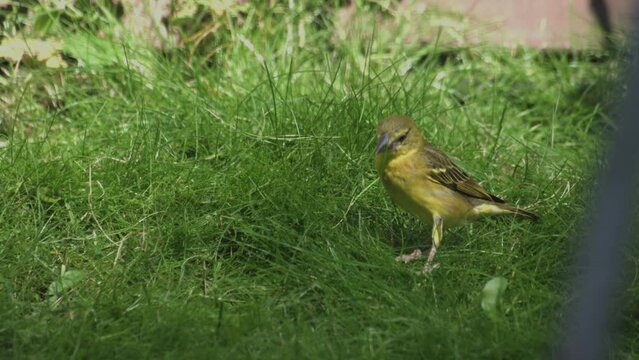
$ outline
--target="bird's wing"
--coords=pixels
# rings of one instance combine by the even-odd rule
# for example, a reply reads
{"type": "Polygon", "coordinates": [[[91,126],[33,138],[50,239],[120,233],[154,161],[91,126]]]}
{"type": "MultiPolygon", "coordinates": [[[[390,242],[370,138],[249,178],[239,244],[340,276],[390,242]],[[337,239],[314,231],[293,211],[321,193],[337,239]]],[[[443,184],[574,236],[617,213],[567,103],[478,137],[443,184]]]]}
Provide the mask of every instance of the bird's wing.
{"type": "Polygon", "coordinates": [[[503,203],[503,200],[489,193],[475,180],[459,167],[445,154],[429,144],[425,146],[425,155],[431,166],[428,173],[428,176],[430,180],[443,185],[453,190],[468,196],[489,201],[503,203]]]}

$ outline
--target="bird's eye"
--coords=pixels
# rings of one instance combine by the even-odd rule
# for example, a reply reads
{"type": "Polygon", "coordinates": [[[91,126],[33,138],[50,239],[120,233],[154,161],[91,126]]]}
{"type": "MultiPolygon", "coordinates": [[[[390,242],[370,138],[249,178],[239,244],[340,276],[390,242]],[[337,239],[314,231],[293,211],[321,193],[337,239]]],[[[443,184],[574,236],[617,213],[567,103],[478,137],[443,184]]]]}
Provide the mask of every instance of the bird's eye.
{"type": "Polygon", "coordinates": [[[408,133],[405,134],[401,136],[396,140],[398,143],[402,143],[407,137],[408,133]]]}

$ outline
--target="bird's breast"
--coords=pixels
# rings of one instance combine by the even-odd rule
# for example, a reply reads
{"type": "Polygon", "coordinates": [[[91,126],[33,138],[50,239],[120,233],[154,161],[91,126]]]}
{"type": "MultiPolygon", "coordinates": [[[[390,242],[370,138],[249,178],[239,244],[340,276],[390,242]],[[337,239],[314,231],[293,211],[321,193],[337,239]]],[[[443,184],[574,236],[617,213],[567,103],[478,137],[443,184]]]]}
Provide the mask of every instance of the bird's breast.
{"type": "Polygon", "coordinates": [[[390,159],[386,158],[382,155],[376,158],[376,166],[385,189],[393,202],[408,212],[426,222],[432,222],[432,214],[426,206],[420,200],[421,196],[418,194],[420,186],[416,185],[417,179],[416,175],[419,171],[411,153],[390,159]]]}
{"type": "Polygon", "coordinates": [[[440,184],[431,181],[428,177],[428,168],[423,159],[418,153],[414,152],[386,161],[382,168],[378,167],[383,185],[394,203],[413,215],[428,223],[432,223],[432,217],[434,213],[443,217],[445,226],[454,225],[464,220],[468,212],[472,207],[464,196],[440,184]]]}

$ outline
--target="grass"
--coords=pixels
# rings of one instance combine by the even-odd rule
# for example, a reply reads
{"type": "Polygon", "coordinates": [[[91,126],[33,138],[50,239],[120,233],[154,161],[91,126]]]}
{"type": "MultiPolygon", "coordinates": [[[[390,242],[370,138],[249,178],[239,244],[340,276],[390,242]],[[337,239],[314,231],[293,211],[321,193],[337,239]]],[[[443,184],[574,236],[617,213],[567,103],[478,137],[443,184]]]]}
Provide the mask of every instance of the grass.
{"type": "MultiPolygon", "coordinates": [[[[621,70],[615,57],[593,62],[588,56],[482,47],[443,52],[434,44],[418,49],[402,49],[370,40],[365,47],[331,42],[331,27],[310,30],[305,47],[291,45],[285,24],[274,15],[265,19],[266,32],[247,25],[225,38],[225,50],[207,62],[176,50],[168,53],[102,40],[89,32],[74,40],[79,47],[110,46],[112,59],[56,71],[28,69],[13,74],[15,85],[2,90],[13,99],[0,157],[0,281],[0,351],[10,358],[540,358],[562,338],[577,227],[585,213],[604,136],[613,129],[610,108],[616,99],[609,94],[621,70]],[[543,217],[537,224],[504,218],[483,220],[446,232],[438,257],[441,267],[428,277],[417,274],[422,264],[398,264],[393,257],[426,245],[431,230],[394,207],[379,184],[373,165],[374,129],[380,119],[391,114],[407,114],[417,120],[428,139],[452,155],[490,190],[510,201],[530,206],[543,217]],[[481,289],[495,275],[509,280],[500,317],[492,321],[481,309],[481,289]]],[[[624,317],[612,354],[619,357],[637,357],[639,323],[634,310],[624,317]]],[[[626,289],[631,306],[639,294],[636,280],[626,289]]]]}

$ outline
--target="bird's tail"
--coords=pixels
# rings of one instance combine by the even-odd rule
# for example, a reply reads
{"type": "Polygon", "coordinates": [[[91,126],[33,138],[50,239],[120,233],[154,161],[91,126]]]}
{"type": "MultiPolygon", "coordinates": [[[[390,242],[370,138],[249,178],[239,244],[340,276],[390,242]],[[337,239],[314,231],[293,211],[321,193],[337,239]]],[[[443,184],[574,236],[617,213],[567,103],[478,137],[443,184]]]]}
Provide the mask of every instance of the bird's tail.
{"type": "Polygon", "coordinates": [[[532,212],[525,210],[513,205],[505,203],[499,203],[501,204],[497,204],[497,206],[506,211],[522,218],[524,218],[530,220],[535,221],[539,220],[539,216],[536,214],[532,212]]]}
{"type": "Polygon", "coordinates": [[[493,202],[489,203],[484,203],[477,206],[472,210],[478,215],[485,214],[491,215],[506,214],[512,214],[519,217],[534,221],[538,221],[539,217],[538,215],[534,213],[520,208],[514,205],[509,204],[505,203],[500,203],[493,202]]]}

